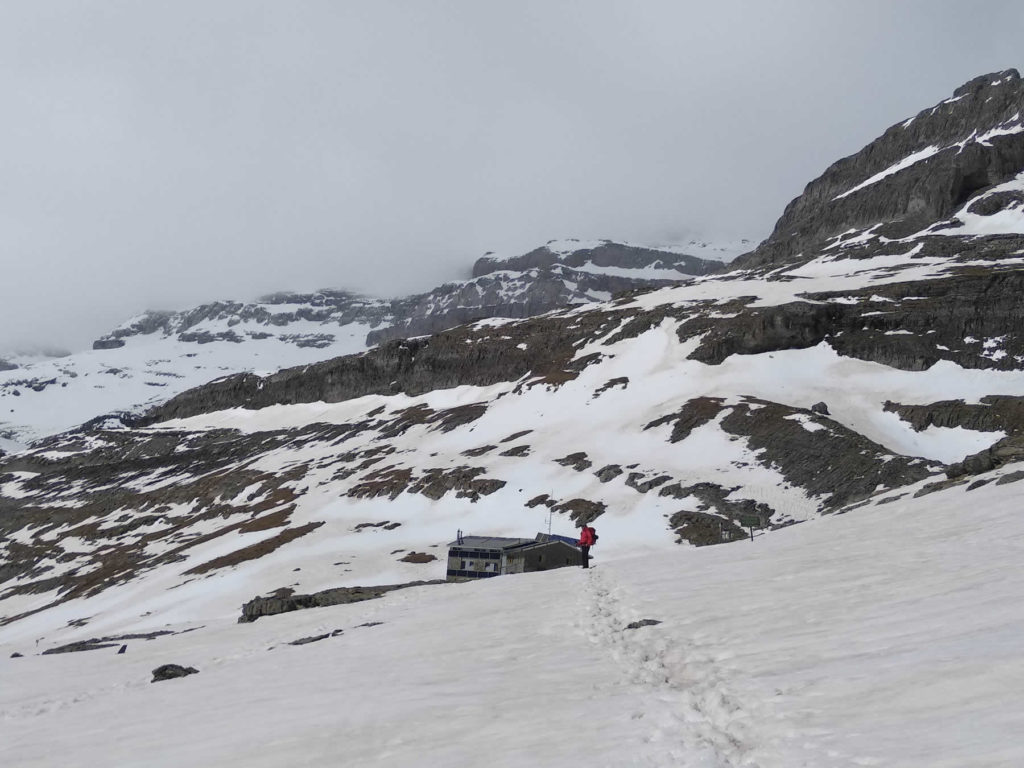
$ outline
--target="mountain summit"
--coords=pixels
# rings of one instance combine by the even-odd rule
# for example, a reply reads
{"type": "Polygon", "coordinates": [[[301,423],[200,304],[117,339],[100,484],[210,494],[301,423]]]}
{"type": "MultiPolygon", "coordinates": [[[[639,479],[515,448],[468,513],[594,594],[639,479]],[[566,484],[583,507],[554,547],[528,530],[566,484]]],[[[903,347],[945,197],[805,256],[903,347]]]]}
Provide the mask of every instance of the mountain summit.
{"type": "MultiPolygon", "coordinates": [[[[953,215],[964,205],[997,186],[1016,180],[1024,167],[1024,83],[1016,69],[1010,69],[972,79],[954,91],[951,97],[894,125],[860,151],[833,164],[788,205],[769,238],[755,250],[735,262],[738,267],[774,266],[813,258],[815,253],[836,238],[849,239],[870,229],[873,238],[903,239],[953,215]]],[[[998,197],[970,212],[990,216],[1006,208],[1019,208],[1024,198],[1018,183],[998,197]]]]}

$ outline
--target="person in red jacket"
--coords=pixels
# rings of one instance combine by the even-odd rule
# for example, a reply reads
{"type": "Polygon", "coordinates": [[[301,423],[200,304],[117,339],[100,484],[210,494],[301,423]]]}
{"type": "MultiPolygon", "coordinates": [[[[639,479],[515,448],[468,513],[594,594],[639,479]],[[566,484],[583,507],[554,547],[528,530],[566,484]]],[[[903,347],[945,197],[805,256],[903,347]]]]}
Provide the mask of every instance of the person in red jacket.
{"type": "Polygon", "coordinates": [[[589,568],[589,553],[590,547],[594,545],[597,537],[595,529],[587,524],[584,524],[581,529],[581,533],[579,541],[579,546],[582,553],[582,568],[589,568]]]}

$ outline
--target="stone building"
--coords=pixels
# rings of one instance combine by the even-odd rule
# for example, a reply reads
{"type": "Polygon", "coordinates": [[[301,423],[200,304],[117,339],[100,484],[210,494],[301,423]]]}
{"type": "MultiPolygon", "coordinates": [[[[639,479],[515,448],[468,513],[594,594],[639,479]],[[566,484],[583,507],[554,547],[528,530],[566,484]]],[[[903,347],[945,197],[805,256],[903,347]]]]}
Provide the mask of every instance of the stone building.
{"type": "Polygon", "coordinates": [[[582,555],[574,539],[555,535],[538,533],[534,539],[478,536],[463,536],[460,531],[459,537],[449,544],[447,581],[459,581],[491,577],[506,574],[548,570],[561,567],[581,565],[582,555]]]}

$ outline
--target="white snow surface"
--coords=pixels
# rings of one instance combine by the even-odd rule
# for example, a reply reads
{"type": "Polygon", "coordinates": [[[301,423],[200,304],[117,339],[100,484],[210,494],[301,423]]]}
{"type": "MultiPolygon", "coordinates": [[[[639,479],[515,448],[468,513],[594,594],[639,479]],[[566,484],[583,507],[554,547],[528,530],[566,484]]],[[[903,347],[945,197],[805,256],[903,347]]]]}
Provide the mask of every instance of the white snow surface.
{"type": "MultiPolygon", "coordinates": [[[[359,324],[328,326],[314,322],[296,321],[280,328],[255,324],[230,327],[239,335],[249,331],[271,334],[266,338],[247,338],[242,342],[216,341],[200,344],[157,333],[126,337],[124,348],[82,351],[62,358],[11,358],[21,367],[0,373],[0,435],[6,434],[10,450],[22,448],[32,440],[69,429],[95,417],[117,411],[140,410],[214,379],[244,371],[265,373],[366,350],[365,338],[370,326],[359,324]],[[281,337],[293,334],[318,334],[329,333],[335,338],[326,348],[301,347],[281,337]]],[[[227,321],[206,323],[189,331],[228,331],[227,321]]]]}
{"type": "Polygon", "coordinates": [[[877,173],[843,193],[836,196],[832,200],[839,200],[878,182],[938,153],[944,149],[936,145],[931,145],[906,157],[877,173]]]}
{"type": "Polygon", "coordinates": [[[996,186],[966,203],[954,216],[961,224],[956,226],[938,226],[928,231],[935,233],[969,236],[1003,234],[1024,234],[1024,205],[1017,203],[1008,205],[995,213],[987,216],[972,213],[969,209],[984,199],[997,194],[1009,192],[1024,193],[1024,172],[1011,180],[996,186]]]}
{"type": "MultiPolygon", "coordinates": [[[[845,192],[833,197],[833,201],[841,199],[929,158],[947,149],[956,148],[961,152],[969,143],[976,143],[988,146],[993,138],[1024,132],[1024,126],[1019,111],[1008,120],[979,135],[976,130],[968,137],[958,142],[945,146],[931,145],[909,155],[863,181],[845,192]]],[[[946,99],[942,104],[953,103],[964,97],[946,99]]],[[[902,125],[906,127],[911,121],[909,120],[902,125]]]]}
{"type": "MultiPolygon", "coordinates": [[[[1024,649],[1023,570],[1018,566],[1024,531],[1016,484],[990,485],[969,492],[960,487],[915,499],[906,497],[722,546],[671,552],[622,544],[604,527],[592,570],[569,569],[405,590],[372,601],[265,617],[248,626],[188,603],[175,623],[145,615],[146,610],[175,599],[158,581],[140,587],[129,610],[36,641],[31,621],[0,629],[0,761],[20,768],[116,766],[254,768],[333,764],[389,767],[491,764],[512,768],[583,763],[599,768],[637,765],[764,768],[878,766],[950,768],[1024,765],[1024,649]],[[193,630],[151,640],[129,640],[122,656],[113,648],[48,656],[35,655],[59,643],[119,631],[193,630]],[[151,685],[151,670],[166,662],[196,667],[200,674],[151,685]],[[299,647],[288,642],[337,630],[341,634],[299,647]],[[630,630],[626,624],[649,617],[662,623],[630,630]]],[[[240,602],[253,590],[246,582],[217,578],[204,586],[240,602]]],[[[297,548],[289,562],[299,568],[314,554],[297,548]]]]}

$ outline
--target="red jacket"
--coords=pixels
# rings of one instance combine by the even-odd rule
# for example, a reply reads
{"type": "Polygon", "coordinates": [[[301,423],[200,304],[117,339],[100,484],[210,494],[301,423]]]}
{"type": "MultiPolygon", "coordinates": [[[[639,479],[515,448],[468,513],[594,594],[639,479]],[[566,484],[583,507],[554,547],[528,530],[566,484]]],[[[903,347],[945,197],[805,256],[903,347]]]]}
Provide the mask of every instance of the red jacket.
{"type": "Polygon", "coordinates": [[[581,535],[579,541],[579,546],[592,546],[594,543],[594,534],[595,532],[593,528],[589,526],[584,526],[581,530],[581,535]]]}

